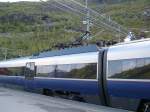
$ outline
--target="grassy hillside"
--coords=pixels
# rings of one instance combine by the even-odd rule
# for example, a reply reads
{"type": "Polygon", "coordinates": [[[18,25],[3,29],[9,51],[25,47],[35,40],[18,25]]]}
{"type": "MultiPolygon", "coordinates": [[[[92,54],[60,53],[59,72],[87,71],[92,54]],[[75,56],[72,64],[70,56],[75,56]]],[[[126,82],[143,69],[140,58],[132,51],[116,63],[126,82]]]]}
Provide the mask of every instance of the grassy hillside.
{"type": "MultiPolygon", "coordinates": [[[[66,43],[72,41],[76,38],[82,35],[82,31],[79,31],[84,29],[81,22],[83,19],[83,17],[79,17],[74,14],[65,12],[50,6],[45,3],[23,2],[17,3],[0,3],[0,47],[2,48],[0,54],[2,60],[7,53],[7,57],[13,57],[19,55],[30,55],[37,52],[41,51],[44,49],[49,49],[57,43],[66,43]],[[5,48],[8,48],[7,52],[5,48]]],[[[95,2],[90,4],[92,8],[102,13],[107,17],[111,16],[110,17],[117,22],[122,25],[133,31],[139,36],[141,30],[145,30],[150,31],[150,4],[150,0],[122,0],[124,1],[119,0],[116,2],[110,2],[109,0],[105,0],[104,4],[95,2]]],[[[102,33],[94,37],[90,42],[96,41],[102,39],[117,39],[118,35],[108,31],[103,31],[102,33]]],[[[103,30],[100,28],[92,27],[93,36],[97,32],[103,30]]],[[[150,37],[150,33],[146,33],[147,37],[150,37]]]]}

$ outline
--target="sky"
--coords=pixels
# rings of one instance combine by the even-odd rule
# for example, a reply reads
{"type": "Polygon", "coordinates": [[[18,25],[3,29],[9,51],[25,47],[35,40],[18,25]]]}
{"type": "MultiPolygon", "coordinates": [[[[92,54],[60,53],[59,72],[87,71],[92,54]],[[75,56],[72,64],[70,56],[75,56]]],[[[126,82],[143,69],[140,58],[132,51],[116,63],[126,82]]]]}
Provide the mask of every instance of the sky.
{"type": "MultiPolygon", "coordinates": [[[[41,0],[0,0],[0,2],[13,2],[26,1],[36,1],[37,2],[41,0]]],[[[43,0],[41,1],[45,1],[47,0],[43,0]]]]}

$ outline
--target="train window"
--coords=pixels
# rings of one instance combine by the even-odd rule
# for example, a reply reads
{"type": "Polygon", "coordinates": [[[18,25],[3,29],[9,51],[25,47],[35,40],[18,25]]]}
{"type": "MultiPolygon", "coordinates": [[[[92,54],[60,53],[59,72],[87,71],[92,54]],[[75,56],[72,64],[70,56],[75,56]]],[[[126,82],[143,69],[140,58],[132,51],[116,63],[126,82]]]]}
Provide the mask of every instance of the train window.
{"type": "Polygon", "coordinates": [[[56,66],[50,65],[46,65],[48,66],[37,66],[36,75],[38,77],[55,77],[55,72],[56,66]]]}
{"type": "Polygon", "coordinates": [[[95,63],[91,64],[74,64],[62,65],[58,65],[56,75],[56,77],[63,78],[72,78],[87,79],[96,79],[97,69],[97,64],[93,64],[95,63]]]}
{"type": "Polygon", "coordinates": [[[120,61],[122,65],[119,65],[120,66],[122,67],[122,70],[119,74],[116,70],[116,72],[112,71],[116,69],[113,69],[118,67],[118,65],[117,66],[113,63],[117,63],[119,61],[110,61],[108,64],[108,78],[114,78],[129,79],[150,79],[150,59],[133,59],[129,60],[120,60],[120,61]]]}
{"type": "Polygon", "coordinates": [[[150,63],[150,59],[146,58],[148,59],[145,59],[145,65],[149,65],[150,63]]]}
{"type": "Polygon", "coordinates": [[[137,59],[136,62],[136,67],[143,67],[145,64],[145,59],[137,59]]]}
{"type": "Polygon", "coordinates": [[[97,65],[96,63],[93,63],[89,64],[67,64],[57,65],[41,66],[37,66],[37,75],[35,76],[40,77],[44,77],[59,78],[70,78],[85,79],[96,79],[97,73],[97,65]]]}
{"type": "Polygon", "coordinates": [[[24,74],[24,67],[17,67],[15,68],[0,68],[0,75],[14,76],[23,76],[24,74]]]}
{"type": "Polygon", "coordinates": [[[134,69],[135,67],[136,69],[136,60],[123,60],[122,63],[122,72],[134,69]]]}
{"type": "Polygon", "coordinates": [[[139,77],[137,78],[144,79],[150,79],[150,59],[148,58],[147,57],[144,61],[144,65],[138,68],[137,70],[139,71],[138,74],[139,77]]]}
{"type": "Polygon", "coordinates": [[[114,77],[114,75],[122,72],[122,62],[118,60],[116,61],[109,61],[108,64],[108,77],[114,77]]]}

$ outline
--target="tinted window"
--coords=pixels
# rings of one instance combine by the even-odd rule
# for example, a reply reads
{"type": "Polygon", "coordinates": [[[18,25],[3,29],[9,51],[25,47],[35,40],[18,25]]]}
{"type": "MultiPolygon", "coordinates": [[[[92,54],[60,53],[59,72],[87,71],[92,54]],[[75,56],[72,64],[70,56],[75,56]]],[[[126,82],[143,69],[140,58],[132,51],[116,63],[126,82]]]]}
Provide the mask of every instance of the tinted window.
{"type": "Polygon", "coordinates": [[[108,74],[109,72],[108,77],[109,77],[113,76],[118,73],[121,73],[122,71],[122,62],[120,61],[109,61],[108,64],[109,65],[108,68],[108,74]]]}
{"type": "Polygon", "coordinates": [[[56,77],[67,78],[73,78],[88,79],[96,79],[97,69],[97,68],[96,64],[72,64],[70,65],[58,65],[56,75],[56,77]]]}
{"type": "Polygon", "coordinates": [[[122,73],[124,71],[128,71],[132,69],[136,68],[136,60],[125,60],[121,61],[122,63],[122,73]]]}
{"type": "Polygon", "coordinates": [[[145,65],[149,65],[150,63],[150,59],[145,59],[145,65]]]}
{"type": "Polygon", "coordinates": [[[0,75],[4,75],[13,76],[23,76],[24,74],[24,67],[19,67],[21,68],[0,68],[0,75]]]}
{"type": "Polygon", "coordinates": [[[145,64],[145,59],[137,59],[136,62],[136,67],[143,67],[145,64]]]}
{"type": "Polygon", "coordinates": [[[55,72],[56,66],[48,65],[50,66],[37,66],[37,69],[36,74],[37,72],[36,76],[38,77],[42,76],[40,77],[55,77],[55,72]]]}
{"type": "Polygon", "coordinates": [[[111,78],[115,78],[130,79],[150,79],[150,59],[146,58],[147,59],[136,59],[126,60],[112,61],[108,62],[108,77],[111,78]],[[117,63],[119,62],[120,64],[117,63]]]}
{"type": "Polygon", "coordinates": [[[38,66],[37,69],[37,76],[53,77],[54,78],[71,78],[86,79],[96,79],[97,73],[97,64],[95,63],[91,63],[93,64],[70,64],[58,65],[42,66],[38,66]]]}

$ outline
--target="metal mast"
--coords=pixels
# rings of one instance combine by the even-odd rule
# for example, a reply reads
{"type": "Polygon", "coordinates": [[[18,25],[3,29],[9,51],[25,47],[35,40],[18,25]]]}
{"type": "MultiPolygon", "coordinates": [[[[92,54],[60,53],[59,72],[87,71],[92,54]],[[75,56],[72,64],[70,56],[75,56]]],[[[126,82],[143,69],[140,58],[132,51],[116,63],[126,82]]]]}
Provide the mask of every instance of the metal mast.
{"type": "Polygon", "coordinates": [[[89,32],[90,30],[90,14],[88,8],[88,0],[86,0],[86,4],[87,14],[86,20],[87,24],[86,31],[89,32]]]}
{"type": "Polygon", "coordinates": [[[90,39],[90,24],[91,26],[90,19],[90,12],[88,8],[88,0],[85,0],[86,10],[86,14],[87,12],[86,17],[86,21],[83,21],[83,24],[86,24],[86,33],[85,37],[82,38],[89,39],[90,39]]]}

